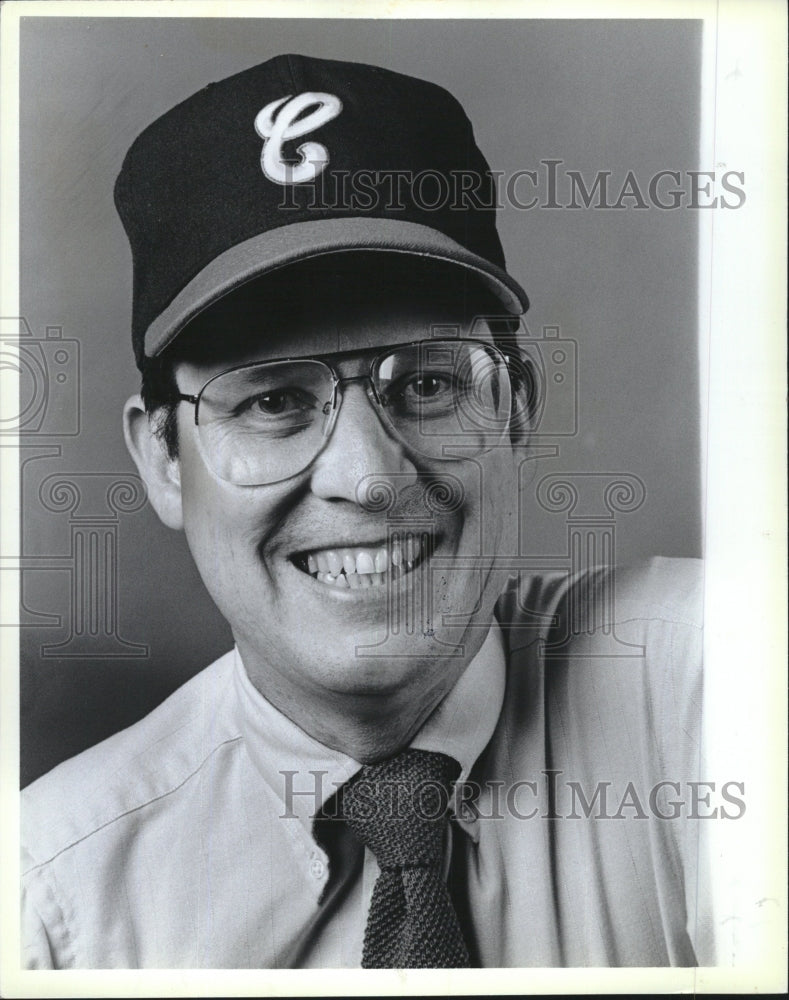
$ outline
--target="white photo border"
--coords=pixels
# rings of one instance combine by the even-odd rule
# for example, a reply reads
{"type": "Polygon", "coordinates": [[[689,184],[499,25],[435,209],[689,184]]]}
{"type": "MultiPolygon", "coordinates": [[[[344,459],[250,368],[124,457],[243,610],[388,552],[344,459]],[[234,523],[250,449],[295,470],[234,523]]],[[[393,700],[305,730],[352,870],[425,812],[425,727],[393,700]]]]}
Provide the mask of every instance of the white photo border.
{"type": "MultiPolygon", "coordinates": [[[[1,11],[3,156],[1,201],[0,316],[18,315],[19,265],[18,133],[19,25],[21,17],[162,17],[627,18],[698,18],[704,21],[702,163],[734,164],[748,176],[748,200],[740,212],[700,214],[699,320],[701,373],[706,601],[705,662],[721,665],[707,683],[713,711],[706,737],[721,767],[746,776],[749,813],[742,823],[716,826],[709,836],[717,867],[733,875],[715,884],[719,912],[729,916],[725,936],[732,964],[709,969],[564,969],[429,971],[422,972],[173,970],[28,972],[20,969],[18,901],[19,645],[15,629],[0,629],[2,758],[0,901],[1,935],[0,993],[4,996],[190,996],[471,994],[717,992],[765,992],[786,990],[786,587],[785,393],[786,331],[786,10],[779,2],[620,2],[574,3],[401,0],[387,5],[384,15],[372,0],[337,3],[227,2],[76,2],[6,3],[1,11]],[[725,372],[738,371],[738,398],[727,395],[725,372]]],[[[2,545],[5,558],[19,553],[19,483],[15,449],[3,447],[2,458],[2,545]]],[[[4,606],[18,607],[18,579],[5,572],[1,597],[4,606]]],[[[0,390],[7,399],[19,391],[12,375],[4,371],[0,390]]]]}

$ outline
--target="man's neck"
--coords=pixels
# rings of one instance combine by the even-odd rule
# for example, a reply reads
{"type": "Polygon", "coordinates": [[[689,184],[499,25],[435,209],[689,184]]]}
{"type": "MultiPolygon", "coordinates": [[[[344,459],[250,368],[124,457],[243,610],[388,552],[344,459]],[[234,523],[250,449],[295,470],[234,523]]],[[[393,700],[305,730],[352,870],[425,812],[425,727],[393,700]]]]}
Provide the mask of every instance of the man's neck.
{"type": "Polygon", "coordinates": [[[311,737],[327,747],[345,754],[361,763],[370,763],[390,757],[408,745],[435,709],[452,689],[465,668],[455,662],[452,670],[441,676],[440,682],[416,695],[413,689],[383,694],[338,694],[334,692],[322,692],[320,697],[283,684],[279,676],[257,666],[254,657],[247,654],[239,642],[241,658],[251,683],[275,708],[311,737]]]}

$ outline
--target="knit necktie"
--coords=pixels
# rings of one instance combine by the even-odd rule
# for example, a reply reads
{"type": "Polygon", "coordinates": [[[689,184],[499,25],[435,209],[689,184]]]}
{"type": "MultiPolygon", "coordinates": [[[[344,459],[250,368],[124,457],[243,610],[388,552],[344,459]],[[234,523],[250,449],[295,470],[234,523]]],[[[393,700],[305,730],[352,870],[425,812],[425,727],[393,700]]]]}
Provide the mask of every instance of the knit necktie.
{"type": "Polygon", "coordinates": [[[338,792],[340,815],[359,839],[374,853],[381,871],[373,890],[364,940],[362,968],[426,968],[467,967],[470,959],[441,869],[450,787],[459,769],[456,761],[445,754],[409,749],[392,758],[363,768],[338,792]]]}

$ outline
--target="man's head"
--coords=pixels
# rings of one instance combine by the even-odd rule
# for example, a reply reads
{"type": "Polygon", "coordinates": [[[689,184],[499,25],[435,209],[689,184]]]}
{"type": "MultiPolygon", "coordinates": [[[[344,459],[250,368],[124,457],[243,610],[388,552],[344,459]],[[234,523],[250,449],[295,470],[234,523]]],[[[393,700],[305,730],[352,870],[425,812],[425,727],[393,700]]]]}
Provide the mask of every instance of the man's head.
{"type": "Polygon", "coordinates": [[[461,108],[440,88],[374,68],[283,57],[197,94],[144,133],[126,159],[116,195],[135,253],[135,343],[144,392],[126,405],[126,438],[162,521],[185,532],[203,581],[232,628],[251,679],[276,706],[323,741],[372,760],[402,746],[451,688],[481,644],[506,575],[495,568],[494,556],[517,546],[518,446],[530,405],[528,371],[519,362],[512,331],[527,298],[506,272],[491,210],[474,204],[431,210],[400,188],[406,209],[379,200],[373,214],[334,199],[327,209],[325,182],[355,170],[372,172],[382,198],[387,170],[407,174],[407,164],[448,177],[452,169],[478,171],[483,187],[491,178],[461,108]],[[349,742],[336,728],[343,717],[358,724],[349,742]],[[229,115],[224,144],[213,115],[229,115]],[[172,254],[164,258],[164,234],[172,235],[172,254]],[[170,148],[175,164],[155,158],[170,148]],[[174,187],[179,168],[185,192],[174,187]],[[256,156],[248,156],[250,127],[256,156]]]}

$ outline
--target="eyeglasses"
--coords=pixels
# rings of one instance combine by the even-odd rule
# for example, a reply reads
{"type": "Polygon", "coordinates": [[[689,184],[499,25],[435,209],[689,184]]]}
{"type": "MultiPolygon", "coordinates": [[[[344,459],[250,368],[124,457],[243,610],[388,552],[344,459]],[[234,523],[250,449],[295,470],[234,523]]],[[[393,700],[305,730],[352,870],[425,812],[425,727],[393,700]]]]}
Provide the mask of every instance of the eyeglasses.
{"type": "MultiPolygon", "coordinates": [[[[343,386],[356,382],[364,383],[369,398],[387,431],[410,451],[435,461],[477,456],[501,443],[509,429],[512,393],[505,354],[490,343],[468,339],[432,339],[403,344],[375,354],[366,373],[343,378],[328,360],[317,358],[280,359],[237,366],[211,377],[196,395],[179,394],[177,399],[194,405],[199,444],[205,463],[219,479],[238,485],[266,485],[286,480],[305,470],[327,446],[343,401],[343,386]]],[[[354,357],[368,356],[371,351],[360,351],[354,357]]]]}

